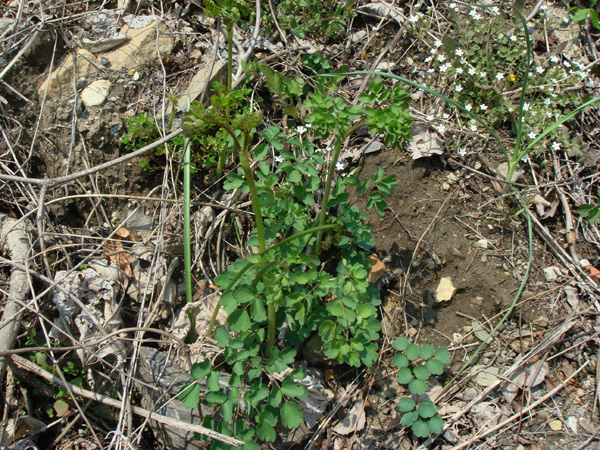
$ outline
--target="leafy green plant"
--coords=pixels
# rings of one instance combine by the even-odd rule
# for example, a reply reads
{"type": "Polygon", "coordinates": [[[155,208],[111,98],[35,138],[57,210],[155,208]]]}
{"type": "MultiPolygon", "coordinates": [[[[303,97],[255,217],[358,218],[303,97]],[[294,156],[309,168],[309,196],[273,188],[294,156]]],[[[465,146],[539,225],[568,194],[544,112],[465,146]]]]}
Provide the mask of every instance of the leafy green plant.
{"type": "Polygon", "coordinates": [[[583,22],[589,17],[592,25],[598,30],[600,30],[600,24],[597,12],[595,8],[598,0],[589,0],[590,6],[591,7],[587,8],[579,6],[574,6],[570,8],[570,11],[574,13],[573,20],[577,22],[583,22]]]}
{"type": "Polygon", "coordinates": [[[596,204],[584,204],[578,207],[578,211],[581,217],[587,218],[591,225],[597,222],[600,217],[600,197],[596,199],[596,204]]]}
{"type": "Polygon", "coordinates": [[[417,345],[409,342],[406,337],[399,337],[392,342],[392,347],[399,352],[393,357],[393,364],[398,368],[397,377],[399,383],[407,386],[413,396],[401,398],[397,404],[397,409],[403,413],[400,422],[403,426],[410,427],[414,434],[419,437],[427,437],[431,433],[439,433],[443,427],[443,418],[439,415],[436,404],[429,400],[419,400],[419,396],[424,395],[428,388],[427,381],[432,375],[442,375],[445,366],[451,362],[451,355],[446,347],[435,348],[429,344],[417,345]]]}
{"type": "MultiPolygon", "coordinates": [[[[532,39],[525,19],[517,5],[510,6],[520,24],[520,28],[515,26],[503,9],[506,5],[484,5],[474,4],[462,9],[455,3],[450,3],[451,17],[457,30],[454,34],[465,35],[457,40],[448,35],[433,44],[431,54],[425,61],[431,63],[429,75],[439,77],[453,87],[453,91],[445,95],[426,86],[396,75],[368,71],[352,72],[358,74],[379,75],[406,83],[441,99],[456,109],[456,114],[460,119],[460,126],[477,133],[479,125],[487,130],[497,143],[506,158],[507,166],[506,180],[510,182],[519,163],[532,153],[541,152],[550,144],[555,151],[568,143],[558,141],[560,126],[599,100],[600,98],[578,100],[577,96],[555,93],[556,76],[570,83],[588,76],[583,66],[564,60],[561,67],[555,64],[563,58],[553,54],[545,55],[541,64],[533,63],[532,39]],[[512,148],[507,148],[504,142],[492,128],[491,123],[511,123],[514,137],[512,148]],[[518,105],[506,100],[506,91],[518,94],[518,105]],[[508,45],[508,49],[500,50],[502,43],[508,45]],[[581,105],[571,109],[570,102],[581,105]]],[[[428,19],[421,15],[415,15],[410,19],[414,24],[428,19]]],[[[443,123],[436,126],[439,132],[444,133],[447,129],[443,123]]],[[[504,195],[511,187],[507,182],[504,186],[504,195]]],[[[443,81],[438,80],[438,85],[444,85],[443,81]]],[[[415,25],[415,33],[420,29],[415,25]]],[[[437,119],[429,117],[432,122],[437,119]]]]}
{"type": "Polygon", "coordinates": [[[367,104],[355,105],[331,95],[331,89],[340,79],[318,84],[315,91],[304,94],[304,82],[288,79],[272,70],[264,69],[280,96],[302,103],[297,110],[304,115],[292,125],[282,128],[272,125],[262,129],[262,112],[241,110],[231,92],[221,88],[212,98],[210,108],[194,103],[184,121],[184,133],[190,137],[210,127],[218,127],[230,135],[241,166],[226,177],[223,188],[250,194],[256,225],[247,243],[259,251],[232,264],[214,280],[222,292],[218,308],[214,311],[209,330],[223,349],[224,363],[221,371],[230,373],[227,389],[216,382],[217,370],[206,361],[193,369],[193,376],[199,381],[183,390],[182,397],[186,405],[195,407],[201,403],[215,408],[220,413],[207,420],[206,425],[243,439],[254,449],[252,440],[272,441],[277,423],[292,429],[302,421],[302,414],[297,402],[306,392],[294,379],[302,378],[303,371],[293,370],[297,345],[317,333],[322,342],[325,355],[349,366],[374,365],[378,355],[377,341],[381,325],[376,313],[380,302],[378,289],[368,280],[369,265],[366,256],[374,245],[370,226],[365,223],[366,216],[348,201],[350,188],[370,194],[367,206],[384,214],[386,197],[398,183],[379,169],[374,178],[362,182],[352,173],[343,177],[338,174],[343,168],[338,160],[343,141],[358,128],[367,125],[372,133],[383,132],[389,145],[402,145],[410,135],[407,93],[395,86],[385,88],[380,78],[372,81],[367,104]],[[226,327],[213,328],[220,307],[228,314],[226,327]],[[335,138],[332,147],[323,149],[330,137],[335,138]],[[263,140],[251,150],[255,135],[263,140]],[[245,419],[254,424],[256,432],[248,428],[245,419]],[[320,212],[314,213],[320,199],[320,212]],[[378,111],[387,112],[378,119],[378,111]],[[280,346],[274,342],[278,334],[280,346]],[[326,174],[323,187],[323,170],[326,174]]]}

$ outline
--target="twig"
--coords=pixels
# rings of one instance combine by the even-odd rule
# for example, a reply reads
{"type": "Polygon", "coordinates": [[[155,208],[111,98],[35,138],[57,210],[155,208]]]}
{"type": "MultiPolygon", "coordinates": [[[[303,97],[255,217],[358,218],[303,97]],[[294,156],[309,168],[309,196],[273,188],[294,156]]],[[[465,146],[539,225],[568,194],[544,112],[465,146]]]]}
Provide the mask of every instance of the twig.
{"type": "Polygon", "coordinates": [[[588,360],[570,376],[567,378],[560,384],[523,410],[514,414],[504,421],[480,434],[476,435],[468,441],[452,448],[452,450],[458,450],[470,445],[475,441],[481,439],[511,423],[513,421],[521,416],[526,414],[530,411],[550,398],[565,387],[569,381],[573,379],[580,372],[589,365],[590,361],[588,360]]]}
{"type": "MultiPolygon", "coordinates": [[[[120,401],[80,388],[53,375],[31,362],[17,355],[13,355],[12,360],[16,366],[34,373],[48,381],[70,390],[75,394],[101,403],[111,407],[119,408],[123,407],[120,401]]],[[[140,416],[171,426],[190,432],[198,433],[229,445],[240,446],[245,443],[204,427],[200,425],[190,424],[165,416],[147,410],[137,406],[131,405],[132,412],[140,416]]]]}

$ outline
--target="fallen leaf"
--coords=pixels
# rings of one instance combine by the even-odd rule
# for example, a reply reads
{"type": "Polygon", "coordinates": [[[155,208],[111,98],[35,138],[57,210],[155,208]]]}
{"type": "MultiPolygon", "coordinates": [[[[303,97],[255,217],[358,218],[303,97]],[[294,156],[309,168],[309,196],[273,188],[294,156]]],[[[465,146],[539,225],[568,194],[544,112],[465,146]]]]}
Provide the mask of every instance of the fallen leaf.
{"type": "Polygon", "coordinates": [[[413,137],[409,144],[408,149],[414,161],[415,160],[424,157],[428,157],[434,155],[441,155],[443,152],[442,145],[442,141],[437,133],[431,132],[427,126],[421,125],[416,125],[411,128],[411,133],[413,137]]]}
{"type": "Polygon", "coordinates": [[[334,432],[341,435],[347,435],[363,429],[366,422],[366,417],[364,409],[364,400],[361,398],[353,405],[346,415],[333,429],[334,432]]]}
{"type": "Polygon", "coordinates": [[[367,281],[375,283],[383,276],[386,270],[386,265],[379,258],[376,254],[372,254],[367,257],[367,261],[371,264],[371,266],[367,275],[367,281]]]}

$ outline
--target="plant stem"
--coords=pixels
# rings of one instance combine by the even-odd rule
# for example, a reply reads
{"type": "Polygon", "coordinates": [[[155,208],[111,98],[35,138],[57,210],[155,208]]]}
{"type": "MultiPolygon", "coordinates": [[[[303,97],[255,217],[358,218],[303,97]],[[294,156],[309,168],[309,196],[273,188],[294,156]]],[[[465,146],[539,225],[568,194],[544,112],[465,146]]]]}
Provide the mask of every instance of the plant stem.
{"type": "MultiPolygon", "coordinates": [[[[184,197],[183,208],[184,217],[183,226],[184,256],[185,283],[186,293],[186,302],[191,303],[193,299],[192,290],[191,265],[191,244],[190,221],[190,159],[190,139],[185,137],[184,144],[183,173],[183,193],[184,197]]],[[[192,310],[188,311],[191,326],[188,336],[188,340],[191,344],[195,339],[195,322],[192,310]]]]}
{"type": "Polygon", "coordinates": [[[227,87],[229,93],[232,89],[232,71],[233,59],[232,55],[233,49],[233,21],[230,19],[226,19],[226,27],[228,43],[228,56],[227,87]]]}
{"type": "MultiPolygon", "coordinates": [[[[338,136],[335,143],[326,180],[324,191],[323,198],[319,220],[319,226],[324,226],[326,222],[327,216],[328,205],[331,189],[332,182],[335,175],[336,167],[338,161],[339,155],[343,141],[362,126],[364,122],[364,117],[355,124],[342,136],[338,136]]],[[[313,254],[318,255],[319,252],[323,234],[323,230],[320,230],[317,234],[317,238],[315,244],[313,254]]]]}

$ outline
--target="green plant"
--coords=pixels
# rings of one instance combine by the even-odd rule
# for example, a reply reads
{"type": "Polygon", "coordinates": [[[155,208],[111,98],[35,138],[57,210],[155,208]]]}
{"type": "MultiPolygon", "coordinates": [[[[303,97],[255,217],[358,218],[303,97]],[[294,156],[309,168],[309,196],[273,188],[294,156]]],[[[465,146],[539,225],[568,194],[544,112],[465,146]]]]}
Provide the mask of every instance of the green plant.
{"type": "MultiPolygon", "coordinates": [[[[545,147],[551,145],[553,150],[558,150],[563,145],[568,146],[568,142],[559,142],[560,126],[582,111],[599,101],[600,97],[580,100],[574,95],[554,92],[555,76],[569,83],[585,78],[588,74],[582,65],[572,64],[564,59],[562,67],[556,67],[555,61],[560,60],[558,55],[546,55],[542,65],[532,64],[533,56],[531,36],[525,20],[518,6],[511,6],[521,26],[517,28],[502,9],[505,5],[470,5],[462,11],[456,3],[450,3],[454,26],[465,36],[457,40],[447,36],[432,45],[431,56],[424,61],[432,63],[429,74],[441,78],[437,84],[442,86],[447,82],[454,90],[446,95],[408,79],[391,74],[367,71],[352,73],[378,75],[406,83],[441,99],[455,108],[461,127],[466,127],[474,132],[478,130],[478,125],[483,126],[495,140],[505,157],[507,164],[506,182],[503,194],[508,193],[513,175],[519,163],[535,152],[542,152],[545,147]],[[508,148],[491,126],[495,121],[497,125],[507,122],[511,124],[514,140],[512,148],[508,148]],[[511,91],[519,98],[517,106],[506,99],[505,91],[511,91]],[[569,108],[570,102],[581,104],[575,108],[569,108]],[[509,46],[502,51],[502,45],[509,46]]],[[[415,15],[411,22],[425,21],[425,17],[415,15]]],[[[441,133],[446,131],[445,125],[441,124],[436,126],[441,133]]],[[[433,122],[435,117],[427,117],[433,122]]]]}
{"type": "Polygon", "coordinates": [[[591,225],[597,222],[600,217],[600,197],[598,197],[595,204],[584,204],[578,207],[578,211],[581,217],[587,218],[591,225]]]}
{"type": "Polygon", "coordinates": [[[592,25],[598,30],[600,30],[600,24],[597,12],[595,8],[598,0],[589,0],[590,7],[586,8],[579,6],[574,6],[570,8],[570,11],[574,13],[573,20],[577,22],[581,22],[585,21],[588,16],[592,25]]]}
{"type": "Polygon", "coordinates": [[[446,347],[441,347],[436,350],[432,345],[428,344],[417,345],[409,342],[406,337],[399,337],[393,341],[392,346],[397,352],[393,359],[393,364],[398,368],[397,377],[399,383],[407,386],[413,397],[403,397],[397,404],[397,409],[403,413],[400,422],[403,426],[410,427],[414,434],[419,437],[427,437],[431,433],[439,433],[443,427],[443,419],[439,414],[436,406],[431,400],[419,400],[419,396],[424,395],[428,388],[426,381],[433,375],[442,375],[445,366],[451,362],[451,355],[446,347]]]}
{"type": "Polygon", "coordinates": [[[262,112],[241,111],[231,93],[222,88],[212,97],[210,108],[194,103],[184,121],[184,132],[188,137],[215,125],[228,132],[238,156],[240,168],[226,177],[223,188],[250,194],[256,225],[247,243],[259,251],[236,261],[214,279],[222,293],[218,308],[214,311],[209,330],[223,349],[224,366],[217,369],[206,361],[194,367],[192,376],[206,385],[195,383],[184,390],[182,395],[186,405],[196,407],[200,402],[216,408],[219,413],[207,420],[206,425],[226,433],[232,433],[247,442],[248,448],[256,448],[251,439],[273,441],[277,423],[292,429],[303,420],[298,401],[306,392],[294,379],[302,378],[303,371],[288,372],[294,365],[297,345],[318,332],[326,356],[355,367],[375,364],[378,354],[377,341],[381,325],[376,313],[380,302],[378,290],[368,280],[369,265],[366,256],[374,245],[370,227],[364,223],[366,216],[348,202],[349,188],[370,194],[367,207],[384,214],[385,199],[397,182],[378,169],[373,180],[360,181],[354,174],[339,176],[342,166],[338,160],[343,141],[359,127],[367,125],[372,133],[383,132],[389,145],[402,145],[409,136],[411,119],[408,110],[407,93],[396,86],[385,88],[380,78],[372,82],[364,104],[354,105],[330,94],[340,78],[317,84],[315,91],[305,93],[303,81],[288,79],[272,70],[263,70],[273,87],[281,87],[276,93],[288,101],[301,102],[297,112],[303,114],[285,127],[269,126],[261,130],[262,112]],[[228,313],[226,327],[213,328],[219,307],[228,313]],[[217,370],[231,371],[227,389],[216,383],[217,370]],[[323,191],[319,214],[314,213],[321,187],[323,191]],[[259,135],[263,141],[250,150],[255,135],[259,135]],[[322,149],[331,137],[335,140],[331,149],[322,149]],[[256,432],[250,431],[244,417],[254,424],[256,432]],[[250,154],[255,167],[250,167],[250,154]],[[323,169],[326,174],[323,188],[323,169]]]}

